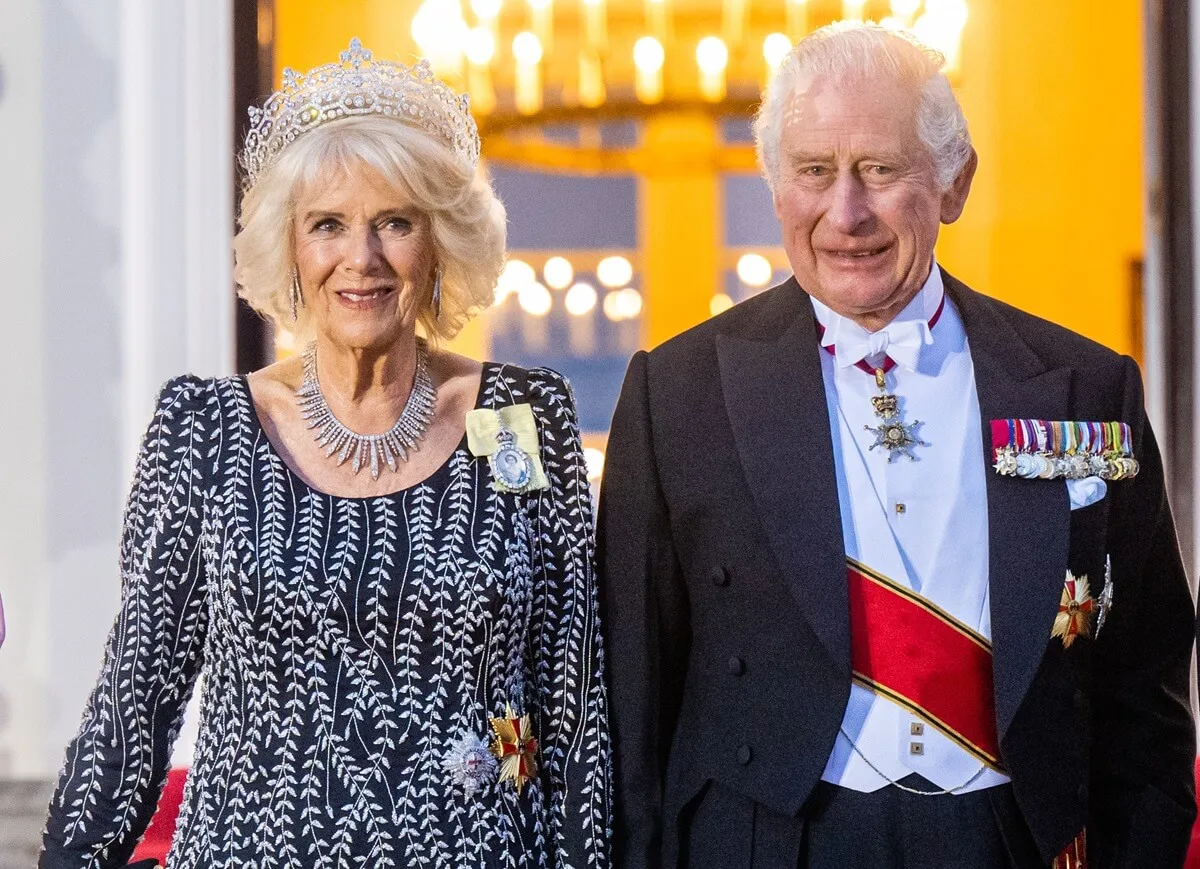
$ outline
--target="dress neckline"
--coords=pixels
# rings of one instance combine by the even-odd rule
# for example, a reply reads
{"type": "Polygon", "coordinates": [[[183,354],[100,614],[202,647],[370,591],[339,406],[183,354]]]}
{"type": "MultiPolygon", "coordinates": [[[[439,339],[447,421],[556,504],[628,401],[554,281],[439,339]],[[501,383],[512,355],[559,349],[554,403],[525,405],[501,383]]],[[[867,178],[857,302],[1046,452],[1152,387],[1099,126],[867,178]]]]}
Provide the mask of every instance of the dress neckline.
{"type": "MultiPolygon", "coordinates": [[[[266,431],[259,416],[246,375],[238,374],[233,378],[242,391],[247,404],[250,425],[265,442],[271,455],[277,459],[295,485],[315,496],[336,501],[367,503],[383,500],[394,500],[403,497],[413,490],[429,484],[446,472],[460,453],[468,450],[468,437],[465,427],[463,434],[455,448],[446,459],[424,478],[407,486],[390,492],[366,496],[350,496],[333,494],[317,488],[307,482],[293,467],[280,451],[266,431]]],[[[489,381],[497,375],[502,366],[484,360],[479,384],[473,408],[478,409],[483,407],[489,387],[489,381]]]]}

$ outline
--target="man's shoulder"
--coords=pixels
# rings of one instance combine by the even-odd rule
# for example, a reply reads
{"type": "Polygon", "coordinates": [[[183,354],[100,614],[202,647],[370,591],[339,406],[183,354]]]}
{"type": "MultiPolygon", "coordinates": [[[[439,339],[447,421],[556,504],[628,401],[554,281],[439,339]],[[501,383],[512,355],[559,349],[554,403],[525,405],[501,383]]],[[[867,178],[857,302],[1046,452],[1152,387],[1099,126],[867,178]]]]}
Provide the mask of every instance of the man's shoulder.
{"type": "Polygon", "coordinates": [[[1080,368],[1107,367],[1124,363],[1123,355],[1098,342],[1070,329],[972,289],[947,275],[947,287],[959,305],[971,331],[971,312],[982,310],[1008,323],[1016,334],[1043,363],[1047,368],[1070,367],[1080,368]]]}
{"type": "Polygon", "coordinates": [[[808,304],[808,298],[792,278],[783,283],[764,291],[701,323],[669,339],[648,353],[651,367],[662,369],[690,368],[707,360],[715,360],[715,350],[719,335],[723,335],[750,340],[767,341],[777,337],[791,325],[800,303],[808,304]]]}

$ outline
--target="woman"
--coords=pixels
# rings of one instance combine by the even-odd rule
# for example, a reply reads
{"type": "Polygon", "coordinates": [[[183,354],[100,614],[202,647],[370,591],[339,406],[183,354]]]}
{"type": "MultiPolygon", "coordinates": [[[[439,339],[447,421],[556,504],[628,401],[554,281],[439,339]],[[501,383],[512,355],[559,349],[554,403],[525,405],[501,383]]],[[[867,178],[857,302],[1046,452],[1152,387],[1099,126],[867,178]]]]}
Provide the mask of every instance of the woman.
{"type": "Polygon", "coordinates": [[[311,340],[305,353],[243,378],[179,378],[166,385],[142,448],[122,538],[123,602],[80,733],[69,748],[44,840],[43,867],[123,866],[151,817],[184,705],[197,674],[203,674],[201,731],[170,858],[171,867],[607,866],[608,748],[592,561],[590,502],[572,395],[559,374],[470,361],[435,348],[489,300],[503,260],[504,211],[477,170],[479,140],[464,99],[433,79],[427,67],[375,62],[356,40],[338,63],[296,75],[253,118],[244,158],[248,180],[235,247],[240,294],[257,309],[311,340]]]}

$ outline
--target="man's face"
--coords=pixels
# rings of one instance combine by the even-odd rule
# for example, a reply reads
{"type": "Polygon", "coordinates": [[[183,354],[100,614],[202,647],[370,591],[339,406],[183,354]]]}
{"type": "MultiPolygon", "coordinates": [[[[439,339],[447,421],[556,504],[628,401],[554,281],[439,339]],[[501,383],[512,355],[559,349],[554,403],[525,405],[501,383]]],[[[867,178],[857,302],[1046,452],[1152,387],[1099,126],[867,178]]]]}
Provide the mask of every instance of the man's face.
{"type": "Polygon", "coordinates": [[[785,105],[780,148],[780,172],[774,195],[775,211],[782,224],[783,243],[800,286],[829,307],[873,330],[883,327],[915,296],[930,273],[940,222],[951,223],[961,214],[974,168],[974,156],[947,191],[939,189],[931,153],[917,136],[918,95],[891,80],[837,82],[821,78],[800,83],[785,105]]]}

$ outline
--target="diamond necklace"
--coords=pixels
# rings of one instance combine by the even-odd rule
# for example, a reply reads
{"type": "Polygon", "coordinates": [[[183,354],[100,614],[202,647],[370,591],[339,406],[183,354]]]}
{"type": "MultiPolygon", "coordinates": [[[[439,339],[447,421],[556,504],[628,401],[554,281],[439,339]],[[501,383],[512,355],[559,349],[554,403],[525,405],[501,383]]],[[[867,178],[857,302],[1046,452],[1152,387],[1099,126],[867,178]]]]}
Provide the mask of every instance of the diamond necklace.
{"type": "Polygon", "coordinates": [[[381,434],[365,435],[354,432],[335,417],[320,388],[316,367],[316,343],[310,343],[304,352],[304,379],[296,395],[301,414],[328,458],[335,455],[338,467],[352,456],[352,469],[356,475],[364,465],[369,465],[373,480],[378,480],[382,462],[393,472],[398,471],[398,461],[407,461],[409,451],[414,451],[427,430],[436,402],[437,392],[428,372],[428,355],[426,342],[418,337],[416,344],[416,367],[412,389],[400,416],[389,430],[381,434]]]}

